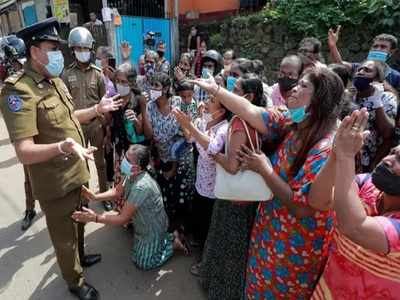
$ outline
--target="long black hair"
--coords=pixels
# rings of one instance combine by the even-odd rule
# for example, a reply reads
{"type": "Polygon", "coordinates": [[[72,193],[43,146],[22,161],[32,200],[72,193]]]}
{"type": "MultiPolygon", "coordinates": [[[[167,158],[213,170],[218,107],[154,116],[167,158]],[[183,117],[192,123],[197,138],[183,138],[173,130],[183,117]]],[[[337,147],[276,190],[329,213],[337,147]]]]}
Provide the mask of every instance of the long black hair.
{"type": "Polygon", "coordinates": [[[252,73],[247,73],[240,77],[239,80],[240,84],[244,94],[247,94],[252,93],[254,96],[254,100],[253,98],[252,104],[259,106],[265,107],[266,103],[266,101],[263,90],[263,85],[261,80],[256,74],[252,73]]]}
{"type": "Polygon", "coordinates": [[[337,74],[325,67],[319,67],[304,71],[303,78],[305,77],[310,81],[314,88],[314,92],[308,110],[309,115],[306,127],[300,131],[300,135],[301,145],[293,164],[291,168],[291,175],[296,175],[307,159],[307,155],[314,145],[318,143],[322,139],[330,132],[332,132],[336,126],[337,121],[341,108],[342,97],[344,90],[344,86],[342,80],[337,74]]]}

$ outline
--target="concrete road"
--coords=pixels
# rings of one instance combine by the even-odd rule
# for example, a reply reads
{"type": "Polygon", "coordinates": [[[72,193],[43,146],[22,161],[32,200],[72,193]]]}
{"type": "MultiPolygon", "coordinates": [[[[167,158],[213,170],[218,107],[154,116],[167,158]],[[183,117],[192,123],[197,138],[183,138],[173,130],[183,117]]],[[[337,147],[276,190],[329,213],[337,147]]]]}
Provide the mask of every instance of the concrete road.
{"type": "MultiPolygon", "coordinates": [[[[0,113],[0,300],[22,300],[27,299],[34,300],[75,299],[68,291],[60,273],[46,227],[44,216],[37,202],[36,206],[38,214],[32,227],[25,232],[20,231],[20,222],[25,208],[25,204],[22,166],[17,160],[14,149],[10,143],[3,119],[0,113]]],[[[118,300],[131,299],[145,300],[156,299],[185,299],[202,300],[206,298],[197,281],[189,272],[189,268],[194,261],[194,257],[186,257],[180,254],[175,255],[166,265],[153,271],[138,271],[130,260],[131,236],[121,228],[90,223],[86,228],[86,253],[100,253],[104,256],[102,262],[85,270],[87,281],[95,286],[99,291],[102,299],[118,300]]],[[[95,210],[102,211],[101,206],[96,206],[95,210]]]]}

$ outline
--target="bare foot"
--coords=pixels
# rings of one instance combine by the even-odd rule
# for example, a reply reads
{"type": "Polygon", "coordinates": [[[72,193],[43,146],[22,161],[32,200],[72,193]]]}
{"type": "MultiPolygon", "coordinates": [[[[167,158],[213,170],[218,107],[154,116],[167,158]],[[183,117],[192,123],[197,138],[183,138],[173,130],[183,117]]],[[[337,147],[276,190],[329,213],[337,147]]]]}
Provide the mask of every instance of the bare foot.
{"type": "Polygon", "coordinates": [[[177,250],[183,251],[185,255],[189,255],[190,253],[190,252],[185,242],[180,236],[180,234],[176,231],[173,232],[174,237],[173,246],[174,249],[177,250]]]}

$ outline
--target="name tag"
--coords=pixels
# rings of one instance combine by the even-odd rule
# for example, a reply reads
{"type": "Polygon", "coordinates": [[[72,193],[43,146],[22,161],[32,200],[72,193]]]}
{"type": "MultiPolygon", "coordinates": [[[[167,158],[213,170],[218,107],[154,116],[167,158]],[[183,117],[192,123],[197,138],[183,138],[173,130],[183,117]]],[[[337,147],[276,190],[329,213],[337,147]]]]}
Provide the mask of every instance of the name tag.
{"type": "Polygon", "coordinates": [[[71,84],[71,82],[76,82],[77,80],[77,79],[76,75],[70,75],[72,76],[68,76],[68,80],[71,84]]]}

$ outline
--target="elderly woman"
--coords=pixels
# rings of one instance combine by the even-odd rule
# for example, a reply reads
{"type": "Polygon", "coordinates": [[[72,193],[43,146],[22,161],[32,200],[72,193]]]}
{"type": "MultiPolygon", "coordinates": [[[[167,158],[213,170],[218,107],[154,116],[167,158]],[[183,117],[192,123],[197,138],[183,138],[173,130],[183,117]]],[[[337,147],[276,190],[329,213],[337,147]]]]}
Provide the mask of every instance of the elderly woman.
{"type": "Polygon", "coordinates": [[[195,82],[200,86],[218,97],[224,106],[240,117],[265,136],[266,140],[275,141],[277,149],[270,157],[272,168],[268,163],[264,154],[253,152],[244,145],[239,153],[242,168],[249,168],[261,175],[274,194],[273,199],[259,204],[250,241],[245,294],[248,299],[267,298],[292,299],[309,298],[323,269],[327,256],[327,247],[331,237],[333,214],[330,210],[321,212],[309,201],[315,196],[310,193],[310,189],[321,168],[326,162],[330,152],[336,127],[341,98],[344,88],[341,79],[334,73],[325,68],[312,68],[302,76],[287,102],[288,110],[258,108],[242,97],[233,94],[215,84],[212,80],[195,82]]]}
{"type": "Polygon", "coordinates": [[[392,142],[396,115],[397,111],[397,99],[396,95],[389,91],[385,91],[383,86],[384,76],[383,67],[379,62],[371,61],[365,61],[358,68],[353,79],[353,86],[357,89],[355,104],[359,109],[363,108],[367,108],[369,115],[368,124],[366,129],[371,132],[366,139],[361,150],[361,157],[359,169],[363,172],[370,172],[389,151],[392,146],[392,142]]]}
{"type": "MultiPolygon", "coordinates": [[[[114,181],[117,185],[121,180],[120,165],[123,158],[130,145],[135,144],[145,144],[142,113],[140,102],[143,102],[141,93],[136,86],[136,71],[130,63],[124,63],[117,68],[115,75],[115,80],[117,91],[123,101],[123,104],[120,109],[112,113],[112,118],[109,137],[111,146],[113,144],[114,153],[113,157],[114,171],[114,181]]],[[[123,205],[122,200],[117,202],[117,208],[122,209],[123,205]]]]}
{"type": "Polygon", "coordinates": [[[150,100],[147,105],[147,113],[143,115],[144,119],[144,131],[147,138],[152,139],[160,162],[156,166],[159,175],[157,179],[162,189],[166,210],[171,222],[171,230],[179,229],[183,232],[188,229],[188,225],[190,216],[190,209],[194,193],[194,183],[195,177],[193,159],[193,148],[185,142],[185,138],[180,126],[172,112],[174,108],[182,108],[184,104],[180,97],[173,97],[170,92],[171,88],[171,80],[167,74],[163,73],[156,73],[151,79],[150,100]]]}
{"type": "Polygon", "coordinates": [[[121,165],[121,172],[126,176],[123,183],[115,188],[104,193],[96,194],[84,187],[82,193],[85,198],[90,201],[97,201],[116,200],[121,196],[126,200],[122,210],[119,215],[113,215],[107,214],[97,215],[94,211],[84,208],[84,211],[77,211],[72,215],[73,219],[79,222],[93,222],[111,225],[122,225],[132,221],[134,230],[132,259],[138,268],[145,270],[156,268],[164,264],[173,254],[175,249],[186,251],[178,237],[177,233],[172,234],[167,232],[168,226],[168,218],[165,212],[160,189],[157,183],[146,170],[150,160],[150,153],[146,146],[138,145],[134,145],[129,148],[121,165]]]}
{"type": "Polygon", "coordinates": [[[340,126],[335,139],[335,151],[331,153],[328,164],[326,164],[319,179],[325,184],[325,191],[329,191],[324,198],[329,200],[324,203],[318,202],[322,210],[333,206],[336,213],[337,221],[335,228],[332,250],[323,274],[313,295],[313,299],[399,299],[400,263],[400,146],[395,147],[375,168],[371,174],[364,174],[355,176],[355,157],[362,147],[365,135],[363,131],[368,121],[368,112],[364,109],[355,112],[349,117],[345,118],[340,126]],[[331,193],[334,185],[334,194],[331,193]]]}

